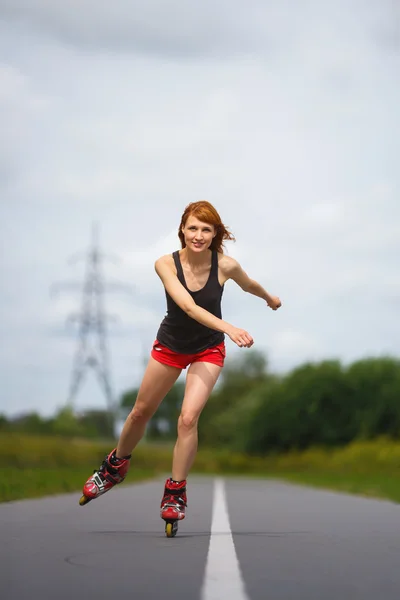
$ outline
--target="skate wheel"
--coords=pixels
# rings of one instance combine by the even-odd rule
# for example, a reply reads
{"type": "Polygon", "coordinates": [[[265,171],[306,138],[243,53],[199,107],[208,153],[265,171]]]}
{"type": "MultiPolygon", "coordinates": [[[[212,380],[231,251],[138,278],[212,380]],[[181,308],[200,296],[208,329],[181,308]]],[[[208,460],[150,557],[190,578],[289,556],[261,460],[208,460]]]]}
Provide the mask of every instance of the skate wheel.
{"type": "Polygon", "coordinates": [[[167,522],[165,527],[165,531],[166,535],[168,538],[173,537],[175,537],[178,530],[178,525],[177,521],[173,522],[167,522]]]}
{"type": "Polygon", "coordinates": [[[79,501],[79,505],[82,506],[86,505],[89,501],[90,503],[91,498],[89,498],[84,495],[82,495],[79,501]]]}

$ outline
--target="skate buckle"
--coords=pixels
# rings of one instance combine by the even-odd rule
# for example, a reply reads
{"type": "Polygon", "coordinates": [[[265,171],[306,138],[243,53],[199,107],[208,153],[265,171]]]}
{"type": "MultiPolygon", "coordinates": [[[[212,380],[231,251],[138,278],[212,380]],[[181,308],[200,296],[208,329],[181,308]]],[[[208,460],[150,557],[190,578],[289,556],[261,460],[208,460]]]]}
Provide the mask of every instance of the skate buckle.
{"type": "Polygon", "coordinates": [[[105,481],[103,480],[102,479],[98,473],[95,473],[92,479],[99,489],[99,491],[103,491],[105,486],[105,481]]]}

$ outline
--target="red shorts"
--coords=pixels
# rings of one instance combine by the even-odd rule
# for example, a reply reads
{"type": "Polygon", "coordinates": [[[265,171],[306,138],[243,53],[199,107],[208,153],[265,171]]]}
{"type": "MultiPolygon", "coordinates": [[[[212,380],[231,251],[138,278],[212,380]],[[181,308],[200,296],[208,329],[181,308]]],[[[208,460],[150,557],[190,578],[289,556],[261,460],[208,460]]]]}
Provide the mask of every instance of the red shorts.
{"type": "Polygon", "coordinates": [[[196,362],[208,362],[223,367],[226,354],[225,349],[225,342],[195,354],[182,354],[169,349],[159,343],[158,340],[155,340],[151,354],[154,359],[161,363],[181,369],[185,369],[189,365],[196,362]]]}

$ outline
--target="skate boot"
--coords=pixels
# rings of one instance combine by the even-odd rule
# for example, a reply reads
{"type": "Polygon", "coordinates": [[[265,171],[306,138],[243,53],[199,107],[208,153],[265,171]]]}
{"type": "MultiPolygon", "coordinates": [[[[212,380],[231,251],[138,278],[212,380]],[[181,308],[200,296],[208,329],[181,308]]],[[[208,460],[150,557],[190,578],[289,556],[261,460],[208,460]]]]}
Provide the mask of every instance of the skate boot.
{"type": "Polygon", "coordinates": [[[164,494],[161,503],[161,507],[160,514],[162,519],[166,522],[165,531],[167,537],[174,537],[178,530],[178,521],[179,521],[185,518],[185,510],[187,506],[186,485],[186,479],[180,482],[176,482],[169,478],[165,484],[164,494]]]}
{"type": "Polygon", "coordinates": [[[121,458],[115,458],[116,449],[114,449],[104,460],[98,470],[95,470],[93,475],[87,480],[83,488],[83,494],[78,503],[82,506],[86,504],[90,501],[105,493],[117,484],[122,483],[128,471],[130,463],[131,455],[121,458]]]}

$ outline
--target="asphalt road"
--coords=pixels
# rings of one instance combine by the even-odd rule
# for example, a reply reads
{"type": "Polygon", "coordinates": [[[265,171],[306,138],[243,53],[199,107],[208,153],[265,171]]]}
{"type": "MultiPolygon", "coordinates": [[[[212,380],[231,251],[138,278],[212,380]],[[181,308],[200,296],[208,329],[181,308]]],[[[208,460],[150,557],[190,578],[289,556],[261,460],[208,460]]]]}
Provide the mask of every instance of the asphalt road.
{"type": "Polygon", "coordinates": [[[192,477],[188,483],[188,512],[175,539],[166,539],[159,513],[159,503],[164,481],[160,480],[131,486],[122,485],[84,507],[78,505],[79,494],[0,504],[1,552],[0,560],[1,576],[0,599],[7,600],[93,598],[99,600],[114,598],[198,600],[397,600],[400,596],[400,506],[392,503],[310,489],[277,482],[247,479],[225,479],[221,481],[208,478],[192,477]]]}

